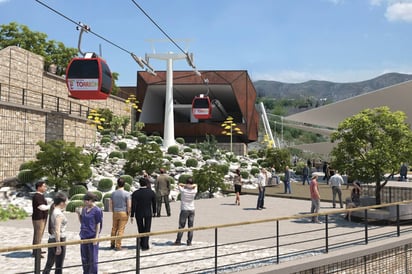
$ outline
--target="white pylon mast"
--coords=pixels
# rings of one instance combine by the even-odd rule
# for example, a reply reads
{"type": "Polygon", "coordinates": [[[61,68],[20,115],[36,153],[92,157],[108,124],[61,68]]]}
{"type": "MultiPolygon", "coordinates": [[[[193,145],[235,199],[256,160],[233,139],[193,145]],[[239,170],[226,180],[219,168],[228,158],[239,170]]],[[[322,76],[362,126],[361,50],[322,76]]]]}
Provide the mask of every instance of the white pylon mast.
{"type": "Polygon", "coordinates": [[[174,129],[174,117],[173,94],[173,61],[181,59],[187,59],[187,54],[178,54],[171,52],[167,53],[162,53],[146,54],[146,59],[148,60],[151,58],[161,60],[167,60],[166,77],[166,96],[165,107],[164,122],[164,126],[163,147],[166,148],[176,144],[175,140],[174,129]]]}

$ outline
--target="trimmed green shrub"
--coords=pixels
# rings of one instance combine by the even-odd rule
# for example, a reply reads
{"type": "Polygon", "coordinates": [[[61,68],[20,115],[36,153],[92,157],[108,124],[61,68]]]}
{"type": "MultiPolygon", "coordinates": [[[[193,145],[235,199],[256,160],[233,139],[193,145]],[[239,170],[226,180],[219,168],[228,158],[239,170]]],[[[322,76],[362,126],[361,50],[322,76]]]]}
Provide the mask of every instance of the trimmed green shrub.
{"type": "Polygon", "coordinates": [[[99,201],[95,203],[97,207],[102,208],[100,209],[104,209],[104,205],[103,202],[99,201]]]}
{"type": "Polygon", "coordinates": [[[249,172],[245,171],[241,171],[240,174],[243,179],[248,179],[249,177],[249,172]]]}
{"type": "Polygon", "coordinates": [[[112,129],[104,129],[100,131],[101,135],[106,136],[110,136],[112,131],[110,130],[112,129]]]}
{"type": "Polygon", "coordinates": [[[254,176],[259,173],[259,168],[253,167],[250,172],[251,175],[254,176]]]}
{"type": "Polygon", "coordinates": [[[173,158],[171,156],[167,155],[165,155],[164,158],[165,159],[169,161],[171,161],[173,158]]]}
{"type": "Polygon", "coordinates": [[[187,153],[193,152],[191,151],[193,150],[189,147],[185,147],[183,151],[187,153]]]}
{"type": "Polygon", "coordinates": [[[102,199],[103,194],[99,191],[93,191],[91,192],[97,196],[97,200],[95,201],[101,201],[102,199]]]}
{"type": "Polygon", "coordinates": [[[138,136],[138,142],[143,144],[147,143],[147,141],[148,137],[145,135],[142,135],[138,136]]]}
{"type": "Polygon", "coordinates": [[[130,134],[128,134],[124,136],[124,138],[129,139],[133,139],[134,135],[130,134]]]}
{"type": "Polygon", "coordinates": [[[158,136],[153,136],[152,140],[156,142],[157,144],[162,145],[163,144],[163,140],[162,137],[158,136]]]}
{"type": "Polygon", "coordinates": [[[184,138],[180,137],[177,137],[175,140],[176,142],[183,145],[184,143],[185,145],[185,141],[184,138]]]}
{"type": "Polygon", "coordinates": [[[69,201],[66,207],[66,211],[69,212],[75,212],[76,208],[79,207],[83,207],[84,205],[84,201],[80,200],[73,200],[69,201]]]}
{"type": "Polygon", "coordinates": [[[259,166],[260,165],[254,162],[250,165],[253,167],[257,167],[258,169],[259,166]]]}
{"type": "Polygon", "coordinates": [[[102,199],[104,202],[104,199],[109,198],[111,198],[112,192],[108,192],[110,193],[105,193],[102,199]]]}
{"type": "Polygon", "coordinates": [[[193,149],[196,149],[197,147],[197,145],[195,144],[189,144],[189,147],[193,149]]]}
{"type": "Polygon", "coordinates": [[[87,188],[85,186],[81,185],[76,185],[72,186],[69,190],[69,198],[70,198],[75,195],[78,194],[86,194],[87,192],[87,188]]]}
{"type": "Polygon", "coordinates": [[[103,136],[101,139],[100,143],[103,144],[110,143],[111,141],[111,137],[109,136],[103,136]]]}
{"type": "Polygon", "coordinates": [[[69,199],[73,201],[74,200],[79,200],[83,201],[85,194],[76,194],[74,195],[69,199]]]}
{"type": "Polygon", "coordinates": [[[168,147],[167,153],[170,154],[174,155],[178,155],[179,153],[179,147],[177,145],[173,145],[173,146],[168,147]]]}
{"type": "Polygon", "coordinates": [[[113,181],[111,179],[107,178],[103,178],[98,182],[98,186],[97,189],[102,192],[106,192],[111,190],[113,186],[113,181]]]}
{"type": "Polygon", "coordinates": [[[120,148],[118,149],[125,150],[127,149],[127,143],[125,142],[117,142],[117,144],[116,145],[120,148]]]}
{"type": "Polygon", "coordinates": [[[186,180],[191,177],[193,176],[189,174],[182,174],[179,176],[178,183],[186,183],[186,180]]]}
{"type": "Polygon", "coordinates": [[[235,163],[240,161],[235,157],[233,158],[232,159],[231,157],[230,162],[235,163]]]}
{"type": "Polygon", "coordinates": [[[131,190],[131,185],[129,183],[125,183],[124,188],[125,191],[130,192],[131,190]]]}
{"type": "Polygon", "coordinates": [[[24,183],[30,183],[34,181],[35,179],[35,177],[33,171],[29,169],[24,169],[19,172],[17,177],[19,181],[19,182],[24,183]]]}
{"type": "Polygon", "coordinates": [[[121,175],[120,178],[123,178],[125,181],[126,184],[127,182],[130,186],[133,182],[133,177],[129,175],[125,174],[127,175],[121,175]]]}
{"type": "Polygon", "coordinates": [[[229,171],[229,165],[221,164],[220,166],[219,164],[217,170],[224,174],[227,174],[229,171]]]}
{"type": "Polygon", "coordinates": [[[203,155],[203,160],[206,161],[211,159],[211,156],[209,155],[203,155]]]}
{"type": "Polygon", "coordinates": [[[246,162],[241,162],[240,165],[240,167],[244,168],[248,167],[248,163],[246,162]]]}
{"type": "Polygon", "coordinates": [[[183,163],[179,161],[174,161],[173,163],[175,167],[179,167],[183,166],[183,163]]]}
{"type": "Polygon", "coordinates": [[[189,167],[196,167],[198,166],[198,162],[197,160],[193,158],[190,158],[186,160],[186,166],[189,167]]]}
{"type": "Polygon", "coordinates": [[[113,151],[109,154],[109,158],[117,158],[122,159],[123,157],[123,153],[119,151],[113,151]]]}
{"type": "Polygon", "coordinates": [[[19,171],[23,170],[30,169],[32,168],[33,162],[31,161],[27,161],[29,162],[22,163],[19,168],[19,171]]]}
{"type": "Polygon", "coordinates": [[[121,128],[117,129],[116,134],[119,135],[123,135],[123,129],[119,129],[121,128]]]}

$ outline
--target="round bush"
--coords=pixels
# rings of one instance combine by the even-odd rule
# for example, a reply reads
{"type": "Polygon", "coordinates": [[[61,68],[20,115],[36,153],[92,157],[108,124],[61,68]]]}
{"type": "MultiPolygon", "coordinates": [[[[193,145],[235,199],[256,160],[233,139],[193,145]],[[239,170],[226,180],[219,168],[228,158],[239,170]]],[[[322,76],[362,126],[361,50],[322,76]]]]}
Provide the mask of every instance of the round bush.
{"type": "Polygon", "coordinates": [[[153,136],[152,140],[156,142],[157,144],[162,145],[163,144],[163,140],[162,137],[158,136],[153,136]]]}
{"type": "Polygon", "coordinates": [[[168,147],[167,153],[170,154],[174,155],[178,155],[179,153],[179,147],[176,145],[168,147]]]}
{"type": "Polygon", "coordinates": [[[102,199],[103,201],[107,198],[111,198],[112,192],[108,192],[110,193],[106,193],[104,194],[102,199]]]}
{"type": "Polygon", "coordinates": [[[186,147],[186,149],[185,147],[183,151],[187,153],[193,152],[191,151],[193,150],[189,147],[186,147]]]}
{"type": "Polygon", "coordinates": [[[196,149],[197,147],[197,145],[195,144],[189,144],[189,147],[193,149],[196,149]]]}
{"type": "Polygon", "coordinates": [[[243,179],[248,179],[249,177],[249,173],[246,171],[241,171],[240,174],[243,179]]]}
{"type": "Polygon", "coordinates": [[[197,160],[193,158],[189,158],[188,160],[187,158],[186,165],[188,167],[196,167],[198,166],[198,162],[197,160]]]}
{"type": "Polygon", "coordinates": [[[22,163],[19,168],[19,171],[23,170],[30,169],[32,168],[33,162],[31,161],[23,163],[22,163]]]}
{"type": "Polygon", "coordinates": [[[87,192],[87,188],[85,186],[81,185],[75,185],[71,187],[69,191],[69,198],[70,198],[75,195],[78,194],[86,194],[87,192]]]}
{"type": "Polygon", "coordinates": [[[103,194],[99,191],[91,191],[92,193],[96,195],[97,199],[96,201],[101,201],[102,199],[103,194]]]}
{"type": "Polygon", "coordinates": [[[240,162],[240,167],[245,168],[249,165],[248,164],[247,162],[242,162],[241,164],[240,162]]]}
{"type": "Polygon", "coordinates": [[[117,129],[117,130],[116,134],[119,135],[123,135],[123,129],[119,129],[121,128],[117,129]]]}
{"type": "Polygon", "coordinates": [[[183,166],[183,163],[179,161],[174,161],[173,163],[175,167],[179,167],[183,166]]]}
{"type": "Polygon", "coordinates": [[[165,159],[169,161],[171,161],[173,158],[171,156],[167,155],[165,155],[164,158],[165,159]]]}
{"type": "Polygon", "coordinates": [[[193,176],[189,174],[182,174],[179,176],[178,183],[186,183],[186,180],[191,177],[193,176]]]}
{"type": "Polygon", "coordinates": [[[125,191],[130,192],[131,190],[131,185],[129,183],[125,183],[124,188],[125,191]]]}
{"type": "Polygon", "coordinates": [[[123,157],[123,153],[119,151],[113,151],[109,154],[109,158],[117,158],[122,159],[123,157]]]}
{"type": "Polygon", "coordinates": [[[183,145],[185,142],[184,138],[180,137],[178,137],[174,140],[176,140],[176,142],[183,145]]]}
{"type": "Polygon", "coordinates": [[[147,143],[147,139],[148,139],[146,135],[142,135],[138,136],[138,142],[143,144],[147,143]]]}
{"type": "Polygon", "coordinates": [[[79,200],[83,201],[85,194],[76,194],[74,195],[69,199],[73,201],[74,200],[79,200]]]}
{"type": "Polygon", "coordinates": [[[211,156],[209,155],[203,155],[203,160],[206,161],[211,159],[211,156]]]}
{"type": "Polygon", "coordinates": [[[34,181],[35,179],[35,177],[32,170],[28,169],[24,169],[19,172],[17,177],[19,181],[19,182],[24,183],[30,183],[34,181]]]}
{"type": "Polygon", "coordinates": [[[103,144],[110,143],[111,141],[111,137],[109,136],[103,136],[101,139],[100,143],[103,144]]]}
{"type": "Polygon", "coordinates": [[[84,205],[84,201],[80,200],[73,200],[69,201],[66,207],[66,211],[71,212],[75,212],[75,209],[78,207],[83,207],[84,205]]]}
{"type": "Polygon", "coordinates": [[[111,190],[113,186],[113,181],[111,179],[105,178],[103,179],[101,179],[98,183],[98,185],[97,189],[102,192],[107,192],[111,190]]]}
{"type": "Polygon", "coordinates": [[[127,149],[127,143],[123,142],[117,142],[117,146],[120,148],[118,149],[125,150],[127,149]]]}
{"type": "Polygon", "coordinates": [[[259,173],[259,168],[253,167],[250,172],[251,175],[254,176],[259,173]]]}
{"type": "Polygon", "coordinates": [[[256,163],[252,163],[251,166],[253,167],[257,167],[258,169],[259,165],[256,163]]]}
{"type": "Polygon", "coordinates": [[[100,131],[101,135],[108,136],[112,135],[111,134],[111,129],[104,129],[100,131]]]}
{"type": "Polygon", "coordinates": [[[104,205],[103,202],[99,201],[95,203],[97,207],[101,208],[103,210],[104,209],[104,205]]]}
{"type": "Polygon", "coordinates": [[[133,177],[129,175],[125,174],[127,175],[121,175],[120,178],[123,178],[127,184],[128,183],[130,186],[133,182],[133,177]]]}

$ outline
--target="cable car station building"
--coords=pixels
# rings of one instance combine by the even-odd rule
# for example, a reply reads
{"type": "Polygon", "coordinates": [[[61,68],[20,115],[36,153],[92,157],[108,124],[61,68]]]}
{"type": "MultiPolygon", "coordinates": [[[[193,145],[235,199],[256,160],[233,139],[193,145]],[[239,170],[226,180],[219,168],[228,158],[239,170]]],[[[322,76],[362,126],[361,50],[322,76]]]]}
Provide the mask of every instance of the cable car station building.
{"type": "MultiPolygon", "coordinates": [[[[247,143],[257,141],[259,117],[255,107],[256,91],[247,71],[201,71],[201,78],[192,71],[173,71],[173,98],[174,132],[175,137],[183,137],[187,143],[203,142],[207,135],[214,135],[220,146],[228,150],[231,142],[235,154],[245,154],[247,143]],[[211,117],[207,119],[197,119],[192,112],[192,105],[195,98],[202,94],[210,99],[211,109],[211,117]],[[243,134],[236,134],[233,129],[232,137],[222,133],[223,129],[222,124],[229,116],[233,117],[233,121],[243,134]],[[207,78],[207,83],[203,80],[207,78]]],[[[136,120],[145,123],[144,131],[149,135],[156,132],[164,136],[165,107],[166,97],[166,71],[158,71],[156,76],[141,70],[137,75],[137,86],[135,92],[141,112],[137,112],[136,120]]],[[[133,93],[130,87],[122,87],[122,92],[133,93]]]]}

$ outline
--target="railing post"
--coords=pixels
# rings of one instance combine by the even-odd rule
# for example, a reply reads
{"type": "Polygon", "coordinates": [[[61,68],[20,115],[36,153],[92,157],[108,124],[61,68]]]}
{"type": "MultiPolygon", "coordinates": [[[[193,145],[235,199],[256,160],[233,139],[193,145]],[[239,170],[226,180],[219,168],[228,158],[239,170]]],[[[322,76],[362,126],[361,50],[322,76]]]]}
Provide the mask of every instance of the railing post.
{"type": "Polygon", "coordinates": [[[41,269],[41,249],[36,249],[33,251],[35,258],[35,271],[34,273],[36,274],[40,274],[41,272],[40,267],[41,269]]]}
{"type": "Polygon", "coordinates": [[[217,270],[218,264],[217,260],[218,252],[218,247],[217,249],[218,241],[218,231],[216,226],[215,231],[215,273],[219,273],[217,272],[218,268],[217,270]]]}
{"type": "Polygon", "coordinates": [[[364,212],[365,226],[365,243],[367,246],[368,242],[368,215],[367,210],[366,208],[364,212]]]}
{"type": "Polygon", "coordinates": [[[328,239],[329,239],[328,232],[328,215],[325,215],[325,246],[326,244],[325,248],[325,252],[328,253],[329,248],[328,244],[329,246],[328,239]]]}
{"type": "Polygon", "coordinates": [[[137,237],[136,240],[136,274],[139,274],[140,272],[140,237],[137,237]]]}
{"type": "Polygon", "coordinates": [[[399,238],[400,234],[400,213],[399,204],[397,204],[396,207],[396,217],[397,231],[397,235],[399,238]]]}
{"type": "Polygon", "coordinates": [[[279,245],[279,220],[277,220],[276,223],[276,260],[278,265],[280,262],[280,258],[279,254],[280,250],[279,245]]]}
{"type": "Polygon", "coordinates": [[[22,105],[25,105],[25,101],[26,91],[23,87],[22,94],[22,105]]]}

